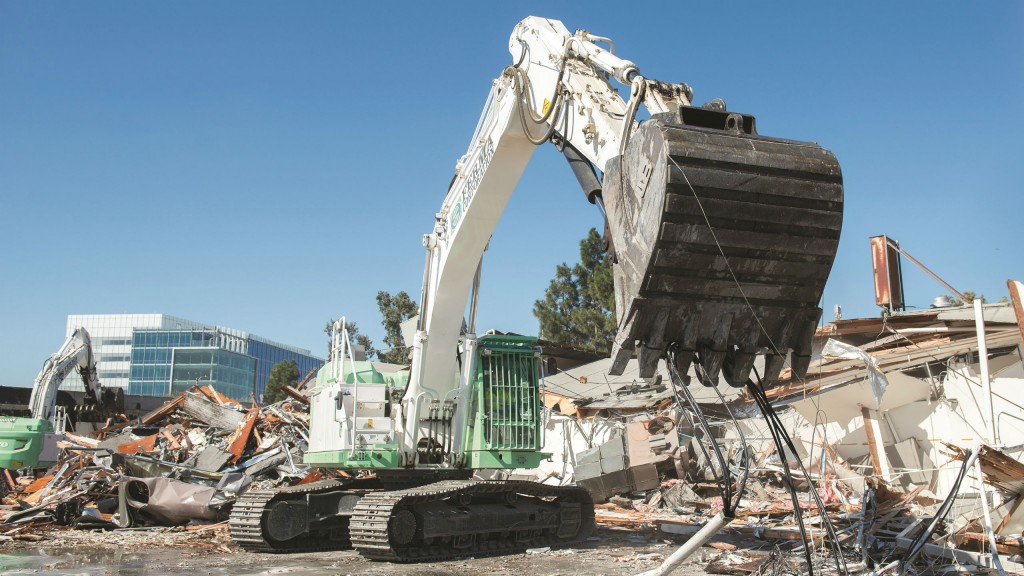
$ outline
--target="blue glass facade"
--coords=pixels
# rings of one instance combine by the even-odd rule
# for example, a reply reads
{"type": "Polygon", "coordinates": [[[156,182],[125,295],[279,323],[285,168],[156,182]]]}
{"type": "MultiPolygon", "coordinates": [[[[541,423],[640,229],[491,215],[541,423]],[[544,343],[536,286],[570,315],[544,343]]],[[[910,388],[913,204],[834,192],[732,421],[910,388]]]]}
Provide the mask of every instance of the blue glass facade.
{"type": "Polygon", "coordinates": [[[314,357],[301,355],[266,342],[254,339],[250,339],[248,343],[248,355],[257,359],[256,368],[257,395],[258,399],[263,393],[273,366],[282,361],[295,360],[299,370],[300,380],[310,371],[319,368],[324,365],[324,361],[314,357]]]}
{"type": "Polygon", "coordinates": [[[322,360],[247,335],[243,337],[218,329],[179,329],[175,330],[137,328],[132,331],[128,395],[173,396],[196,385],[213,385],[218,391],[235,400],[248,403],[253,395],[258,399],[262,398],[272,365],[284,360],[295,360],[302,375],[322,365],[322,360]]]}

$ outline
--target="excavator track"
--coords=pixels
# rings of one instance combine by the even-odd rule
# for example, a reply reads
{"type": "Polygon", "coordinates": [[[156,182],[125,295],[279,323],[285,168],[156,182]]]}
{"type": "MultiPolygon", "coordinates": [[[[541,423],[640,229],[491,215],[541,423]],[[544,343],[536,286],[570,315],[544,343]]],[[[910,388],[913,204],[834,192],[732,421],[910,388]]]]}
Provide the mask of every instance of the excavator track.
{"type": "Polygon", "coordinates": [[[594,528],[594,511],[592,499],[586,490],[573,486],[560,487],[520,481],[451,480],[403,490],[367,493],[357,504],[349,526],[352,545],[362,555],[371,559],[398,562],[437,561],[461,557],[504,554],[532,547],[561,545],[585,540],[594,528]]]}
{"type": "Polygon", "coordinates": [[[349,483],[335,480],[323,480],[317,482],[274,490],[251,490],[242,495],[235,504],[229,518],[229,526],[232,539],[244,550],[256,552],[291,553],[345,549],[351,547],[348,538],[337,533],[347,529],[344,525],[346,518],[339,517],[337,525],[314,531],[304,537],[278,541],[269,536],[267,532],[266,519],[270,506],[277,502],[309,494],[327,492],[344,489],[349,483]]]}
{"type": "Polygon", "coordinates": [[[642,377],[651,377],[668,347],[674,348],[683,375],[696,355],[712,381],[721,372],[733,386],[742,386],[748,379],[756,354],[766,353],[765,379],[772,382],[786,363],[802,378],[810,359],[810,341],[822,310],[818,307],[838,246],[842,221],[843,189],[840,167],[832,153],[815,144],[758,136],[751,116],[681,106],[679,112],[655,115],[634,133],[623,155],[610,163],[605,173],[603,195],[616,258],[614,268],[619,329],[613,345],[611,374],[620,374],[638,347],[642,377]]]}

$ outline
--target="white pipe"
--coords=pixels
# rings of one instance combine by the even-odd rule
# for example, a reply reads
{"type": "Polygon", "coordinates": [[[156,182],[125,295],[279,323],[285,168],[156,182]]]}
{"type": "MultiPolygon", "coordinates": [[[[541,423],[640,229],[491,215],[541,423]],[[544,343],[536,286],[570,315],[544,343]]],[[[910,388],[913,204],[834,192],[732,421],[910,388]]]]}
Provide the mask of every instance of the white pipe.
{"type": "Polygon", "coordinates": [[[881,576],[889,572],[898,566],[900,560],[896,560],[877,569],[869,574],[868,576],[881,576]]]}
{"type": "MultiPolygon", "coordinates": [[[[968,333],[971,331],[976,331],[976,327],[975,329],[964,327],[922,327],[920,328],[904,328],[896,329],[890,328],[891,331],[896,334],[921,334],[968,333]]],[[[998,327],[993,329],[994,332],[999,331],[998,327]]]]}
{"type": "Polygon", "coordinates": [[[988,403],[988,417],[986,423],[987,441],[992,444],[999,444],[995,434],[995,426],[994,403],[989,375],[987,344],[985,338],[985,328],[983,312],[983,305],[980,298],[976,298],[973,302],[974,306],[976,329],[977,334],[979,362],[982,382],[985,397],[988,403]]]}
{"type": "Polygon", "coordinates": [[[671,555],[657,568],[637,575],[638,576],[663,576],[668,574],[707,542],[712,539],[727,522],[723,513],[719,512],[710,520],[693,536],[689,539],[675,552],[671,555]]]}
{"type": "MultiPolygon", "coordinates": [[[[1001,564],[998,552],[987,499],[988,493],[983,477],[981,462],[981,458],[975,459],[975,467],[977,478],[979,485],[979,493],[985,521],[985,532],[988,537],[991,550],[992,563],[1000,575],[1006,576],[1006,573],[1001,564]]],[[[976,449],[980,454],[981,445],[976,449]]]]}

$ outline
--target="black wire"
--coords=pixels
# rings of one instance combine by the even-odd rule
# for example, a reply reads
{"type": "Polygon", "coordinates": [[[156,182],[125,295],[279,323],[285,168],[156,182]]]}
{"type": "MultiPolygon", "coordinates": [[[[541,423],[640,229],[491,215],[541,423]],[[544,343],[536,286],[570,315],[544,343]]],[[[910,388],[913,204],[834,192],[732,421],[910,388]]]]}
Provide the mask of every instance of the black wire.
{"type": "MultiPolygon", "coordinates": [[[[842,575],[846,573],[846,564],[844,555],[838,541],[838,537],[830,518],[809,474],[798,456],[797,463],[799,468],[810,487],[810,491],[830,540],[830,546],[835,557],[836,567],[842,575]]],[[[798,455],[795,445],[786,431],[784,426],[772,407],[756,369],[753,370],[758,383],[748,380],[747,385],[769,423],[770,427],[774,427],[778,435],[793,454],[798,455]]],[[[790,470],[782,453],[785,471],[787,472],[787,482],[791,483],[788,477],[790,470]]],[[[798,518],[802,525],[802,516],[798,513],[798,518]]]]}
{"type": "MultiPolygon", "coordinates": [[[[728,475],[728,467],[719,445],[715,440],[705,416],[686,386],[676,386],[681,390],[698,421],[702,430],[712,446],[716,459],[720,465],[717,471],[709,458],[711,469],[723,498],[723,514],[728,518],[734,517],[735,511],[732,506],[732,490],[728,475]]],[[[681,384],[682,380],[675,365],[675,354],[670,352],[668,356],[668,364],[671,378],[675,387],[677,382],[681,384]]]]}
{"type": "Polygon", "coordinates": [[[960,490],[961,484],[967,474],[968,464],[971,459],[972,451],[967,451],[964,455],[962,467],[947,497],[937,511],[930,525],[913,539],[900,561],[898,568],[899,574],[906,574],[911,564],[922,549],[939,524],[945,519],[952,507],[952,504],[960,490]]]}
{"type": "Polygon", "coordinates": [[[676,384],[675,377],[670,375],[670,380],[674,397],[678,408],[681,414],[694,434],[693,438],[697,441],[696,443],[706,461],[711,462],[711,457],[703,443],[697,436],[698,428],[690,416],[689,411],[685,408],[683,400],[679,396],[678,388],[676,384]]]}
{"type": "Polygon", "coordinates": [[[720,401],[721,405],[725,407],[739,436],[742,453],[742,461],[743,471],[738,480],[734,503],[732,506],[734,510],[738,509],[740,501],[745,490],[746,483],[749,475],[749,461],[748,444],[742,429],[730,406],[717,386],[712,386],[720,401]]]}
{"type": "MultiPolygon", "coordinates": [[[[728,464],[721,451],[720,445],[710,434],[710,428],[707,424],[702,411],[698,411],[697,414],[702,420],[709,431],[709,438],[714,448],[715,454],[721,470],[721,475],[716,474],[716,479],[723,496],[723,506],[730,518],[736,513],[732,503],[732,484],[730,480],[728,464]]],[[[703,370],[700,361],[700,356],[695,354],[695,360],[694,364],[695,372],[703,383],[714,386],[714,384],[703,370]]],[[[689,392],[688,388],[684,388],[684,392],[688,399],[695,408],[699,410],[697,402],[689,392]]]]}
{"type": "MultiPolygon", "coordinates": [[[[814,572],[810,543],[808,539],[806,528],[803,520],[799,497],[793,484],[787,456],[774,421],[771,416],[774,412],[770,406],[765,403],[766,399],[761,397],[754,382],[748,379],[747,387],[766,420],[782,464],[785,473],[784,480],[785,485],[789,492],[794,508],[794,513],[804,546],[804,554],[809,576],[813,576],[814,572]]],[[[755,371],[755,376],[760,380],[755,371]]]]}
{"type": "MultiPolygon", "coordinates": [[[[731,410],[726,406],[739,435],[742,448],[742,458],[743,472],[736,483],[737,489],[733,491],[729,465],[721,451],[721,448],[711,432],[710,426],[698,404],[686,386],[676,367],[674,351],[669,351],[668,364],[673,387],[673,392],[684,416],[690,424],[692,429],[697,430],[685,409],[683,409],[677,391],[681,389],[698,420],[707,440],[711,441],[720,470],[716,470],[704,443],[698,439],[698,445],[709,463],[723,499],[723,515],[729,518],[734,517],[744,491],[749,471],[748,448],[745,436],[731,410]]],[[[694,365],[699,377],[703,380],[710,381],[700,367],[699,357],[694,365]]],[[[724,400],[716,386],[716,392],[724,405],[724,400]]]]}

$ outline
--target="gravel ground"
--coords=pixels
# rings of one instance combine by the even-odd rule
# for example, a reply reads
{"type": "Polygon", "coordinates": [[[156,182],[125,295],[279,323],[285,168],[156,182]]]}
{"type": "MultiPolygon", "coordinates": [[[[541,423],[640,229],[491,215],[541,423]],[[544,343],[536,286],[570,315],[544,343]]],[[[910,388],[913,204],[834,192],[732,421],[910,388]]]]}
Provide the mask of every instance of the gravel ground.
{"type": "MultiPolygon", "coordinates": [[[[585,545],[567,549],[539,550],[524,554],[423,564],[392,564],[365,560],[353,551],[344,551],[286,555],[262,554],[239,551],[231,542],[223,527],[196,532],[164,529],[134,531],[94,532],[62,529],[42,533],[46,539],[38,542],[0,542],[0,573],[11,576],[33,574],[130,576],[147,574],[204,575],[318,575],[349,574],[372,575],[406,574],[418,576],[451,575],[517,575],[546,576],[579,574],[617,576],[635,574],[656,567],[678,546],[660,539],[652,532],[638,532],[601,528],[585,545]]],[[[705,548],[673,574],[680,576],[701,575],[708,560],[718,552],[705,548]]]]}

